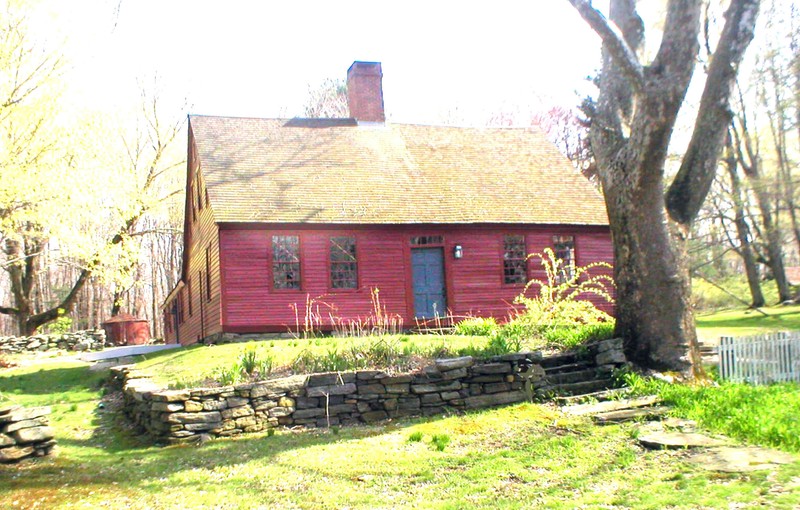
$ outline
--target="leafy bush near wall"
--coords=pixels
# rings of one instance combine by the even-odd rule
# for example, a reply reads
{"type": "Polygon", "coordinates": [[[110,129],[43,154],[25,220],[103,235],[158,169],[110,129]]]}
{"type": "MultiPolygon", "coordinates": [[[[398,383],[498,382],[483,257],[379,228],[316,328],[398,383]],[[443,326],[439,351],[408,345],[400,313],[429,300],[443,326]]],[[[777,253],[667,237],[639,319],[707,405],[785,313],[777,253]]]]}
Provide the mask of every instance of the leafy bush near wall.
{"type": "MultiPolygon", "coordinates": [[[[692,299],[695,309],[702,311],[709,311],[733,308],[740,308],[750,303],[751,298],[747,281],[745,275],[736,275],[714,281],[715,285],[700,278],[692,278],[692,299]]],[[[761,289],[767,304],[777,304],[779,300],[776,284],[773,280],[761,281],[761,289]]]]}
{"type": "Polygon", "coordinates": [[[657,379],[644,377],[631,371],[620,375],[621,382],[630,387],[635,394],[657,394],[669,405],[674,406],[674,413],[682,417],[696,420],[698,424],[714,432],[721,433],[751,444],[770,445],[790,452],[800,452],[800,425],[797,418],[800,414],[800,385],[796,383],[787,383],[757,386],[741,383],[722,383],[718,385],[704,385],[673,384],[657,379]]]}
{"type": "Polygon", "coordinates": [[[469,336],[490,336],[496,334],[499,326],[496,320],[492,317],[482,318],[484,317],[469,317],[455,324],[454,329],[454,333],[458,335],[469,336]]]}
{"type": "Polygon", "coordinates": [[[263,379],[267,377],[272,373],[275,364],[274,359],[268,354],[261,356],[257,353],[255,349],[249,348],[242,352],[239,356],[238,360],[229,366],[218,367],[214,372],[214,379],[223,385],[229,385],[236,384],[247,379],[263,379]]]}
{"type": "MultiPolygon", "coordinates": [[[[443,341],[420,345],[409,342],[408,336],[391,337],[393,336],[377,337],[367,343],[351,344],[345,341],[340,344],[332,344],[323,352],[315,352],[310,348],[303,349],[297,355],[285,368],[296,374],[374,369],[397,371],[409,371],[417,368],[428,360],[464,356],[468,355],[480,359],[521,351],[525,346],[518,340],[495,334],[487,342],[458,347],[449,346],[443,341]]],[[[252,349],[247,349],[230,365],[217,367],[212,374],[213,379],[223,385],[236,384],[248,379],[253,380],[266,377],[277,369],[274,359],[269,355],[263,355],[252,349]]]]}
{"type": "Polygon", "coordinates": [[[572,349],[587,343],[609,339],[613,337],[615,325],[613,319],[608,321],[565,327],[557,327],[544,331],[542,335],[549,346],[563,350],[567,350],[572,349]]]}
{"type": "Polygon", "coordinates": [[[515,303],[523,305],[524,309],[513,315],[510,321],[500,328],[498,335],[509,341],[526,344],[532,348],[548,348],[568,349],[589,341],[610,338],[613,333],[614,319],[587,299],[591,294],[613,303],[609,288],[614,285],[612,278],[606,274],[590,275],[590,271],[600,268],[610,268],[609,264],[601,263],[567,267],[562,259],[557,258],[551,249],[546,248],[544,253],[528,256],[540,259],[546,275],[546,279],[533,279],[525,286],[525,291],[515,299],[515,303]],[[538,288],[538,294],[529,298],[525,293],[533,287],[538,288]]]}

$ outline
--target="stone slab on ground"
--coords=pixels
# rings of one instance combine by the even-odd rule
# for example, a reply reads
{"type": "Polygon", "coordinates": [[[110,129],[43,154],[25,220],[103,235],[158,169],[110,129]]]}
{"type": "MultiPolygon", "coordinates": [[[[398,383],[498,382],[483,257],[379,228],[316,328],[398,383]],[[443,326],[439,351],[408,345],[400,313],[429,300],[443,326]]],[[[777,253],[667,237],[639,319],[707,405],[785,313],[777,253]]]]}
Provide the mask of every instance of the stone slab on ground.
{"type": "Polygon", "coordinates": [[[94,372],[103,370],[118,366],[126,365],[130,364],[134,362],[134,358],[130,357],[124,357],[122,358],[114,358],[108,361],[100,361],[92,363],[89,367],[89,370],[94,372]]]}
{"type": "Polygon", "coordinates": [[[95,352],[87,352],[80,357],[85,361],[94,361],[107,360],[117,358],[121,358],[165,350],[183,347],[179,344],[162,344],[158,345],[144,345],[122,346],[95,352]]]}
{"type": "Polygon", "coordinates": [[[4,416],[9,414],[20,409],[22,407],[21,406],[14,404],[9,403],[5,403],[1,405],[0,406],[0,416],[4,416]]]}
{"type": "Polygon", "coordinates": [[[567,396],[560,396],[555,399],[561,406],[572,405],[577,406],[578,404],[590,402],[595,403],[598,401],[618,400],[622,397],[630,392],[630,388],[624,387],[626,388],[614,388],[581,395],[567,396]]]}
{"type": "Polygon", "coordinates": [[[725,445],[725,441],[697,433],[668,432],[663,431],[661,432],[653,432],[638,436],[638,440],[642,446],[652,449],[677,449],[707,447],[716,447],[725,445]]]}
{"type": "Polygon", "coordinates": [[[672,429],[678,429],[683,432],[695,432],[697,428],[697,424],[696,421],[674,417],[670,417],[660,422],[665,428],[672,429]]]}
{"type": "Polygon", "coordinates": [[[52,412],[50,406],[45,406],[29,408],[23,408],[16,405],[16,408],[10,412],[1,416],[0,417],[0,424],[5,423],[10,423],[28,420],[32,420],[44,416],[48,415],[52,412]]]}
{"type": "Polygon", "coordinates": [[[665,414],[671,410],[671,407],[639,407],[641,408],[624,409],[595,414],[593,417],[594,421],[599,424],[606,424],[619,423],[636,420],[654,418],[665,414]]]}
{"type": "Polygon", "coordinates": [[[733,473],[772,469],[776,468],[780,465],[794,462],[799,459],[794,455],[776,450],[752,446],[748,447],[725,447],[713,448],[696,454],[691,457],[690,461],[697,464],[704,469],[711,471],[729,472],[733,473]]]}
{"type": "Polygon", "coordinates": [[[615,400],[589,404],[573,405],[563,407],[562,410],[568,414],[576,416],[608,412],[649,406],[660,402],[659,396],[648,396],[640,398],[615,400]]]}

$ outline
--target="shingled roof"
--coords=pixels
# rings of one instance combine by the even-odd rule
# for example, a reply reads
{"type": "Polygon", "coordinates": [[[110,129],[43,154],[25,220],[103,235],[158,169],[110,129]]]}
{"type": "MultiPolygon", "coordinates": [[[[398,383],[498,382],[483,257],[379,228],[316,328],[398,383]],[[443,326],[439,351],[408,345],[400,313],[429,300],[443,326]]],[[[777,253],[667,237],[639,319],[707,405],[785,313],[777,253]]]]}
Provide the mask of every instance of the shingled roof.
{"type": "Polygon", "coordinates": [[[599,192],[577,171],[538,130],[507,128],[472,128],[387,124],[360,124],[350,119],[269,119],[190,116],[190,128],[196,148],[200,168],[217,222],[356,224],[485,223],[608,225],[605,207],[599,192]]]}

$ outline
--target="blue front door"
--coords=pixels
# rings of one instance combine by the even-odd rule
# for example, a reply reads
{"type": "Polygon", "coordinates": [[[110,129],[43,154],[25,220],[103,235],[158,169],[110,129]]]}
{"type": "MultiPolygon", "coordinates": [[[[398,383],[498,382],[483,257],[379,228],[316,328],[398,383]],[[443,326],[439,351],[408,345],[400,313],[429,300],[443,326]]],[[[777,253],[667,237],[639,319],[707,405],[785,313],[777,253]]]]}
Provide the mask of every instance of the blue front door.
{"type": "Polygon", "coordinates": [[[438,248],[411,249],[412,267],[412,275],[414,296],[415,318],[432,318],[437,316],[444,317],[446,312],[443,249],[438,248]]]}

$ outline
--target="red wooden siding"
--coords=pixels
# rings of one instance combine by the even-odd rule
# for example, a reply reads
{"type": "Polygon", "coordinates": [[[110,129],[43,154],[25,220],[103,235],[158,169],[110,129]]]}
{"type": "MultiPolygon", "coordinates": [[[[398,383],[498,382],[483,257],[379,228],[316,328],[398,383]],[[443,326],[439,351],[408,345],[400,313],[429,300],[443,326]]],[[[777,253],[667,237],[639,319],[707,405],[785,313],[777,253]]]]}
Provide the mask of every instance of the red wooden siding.
{"type": "Polygon", "coordinates": [[[183,307],[183,322],[174,327],[165,328],[165,342],[172,343],[190,344],[222,331],[221,306],[221,286],[219,256],[219,231],[213,215],[212,206],[208,202],[201,169],[198,168],[192,134],[190,132],[189,141],[187,188],[184,229],[184,261],[182,274],[185,285],[174,294],[165,304],[165,321],[170,322],[175,320],[171,313],[173,300],[177,300],[180,294],[183,307]],[[191,305],[187,302],[191,296],[191,305]],[[210,282],[210,293],[207,287],[210,282]],[[188,310],[192,310],[191,317],[188,310]]]}
{"type": "MultiPolygon", "coordinates": [[[[513,299],[522,291],[523,285],[507,285],[503,283],[503,234],[525,234],[527,251],[534,254],[552,246],[552,235],[574,235],[577,264],[584,265],[596,261],[613,262],[610,233],[605,227],[532,226],[528,227],[487,225],[467,226],[369,226],[341,228],[305,225],[280,227],[223,225],[219,235],[221,274],[224,285],[222,305],[222,330],[230,332],[286,331],[295,327],[296,315],[292,305],[297,305],[301,323],[307,298],[315,300],[320,314],[327,319],[328,314],[348,318],[365,317],[371,313],[371,289],[379,288],[381,301],[389,313],[400,314],[406,327],[413,326],[413,297],[410,264],[411,236],[440,235],[444,237],[444,256],[447,303],[450,314],[457,316],[472,314],[505,318],[509,313],[513,299]],[[271,274],[271,239],[272,235],[298,235],[300,239],[301,267],[301,290],[274,289],[271,274]],[[329,273],[329,237],[342,235],[355,236],[357,245],[359,289],[331,291],[329,273]],[[457,260],[452,256],[455,244],[463,246],[464,258],[457,260]]],[[[543,278],[544,274],[537,262],[531,259],[528,267],[529,277],[543,278]]]]}

